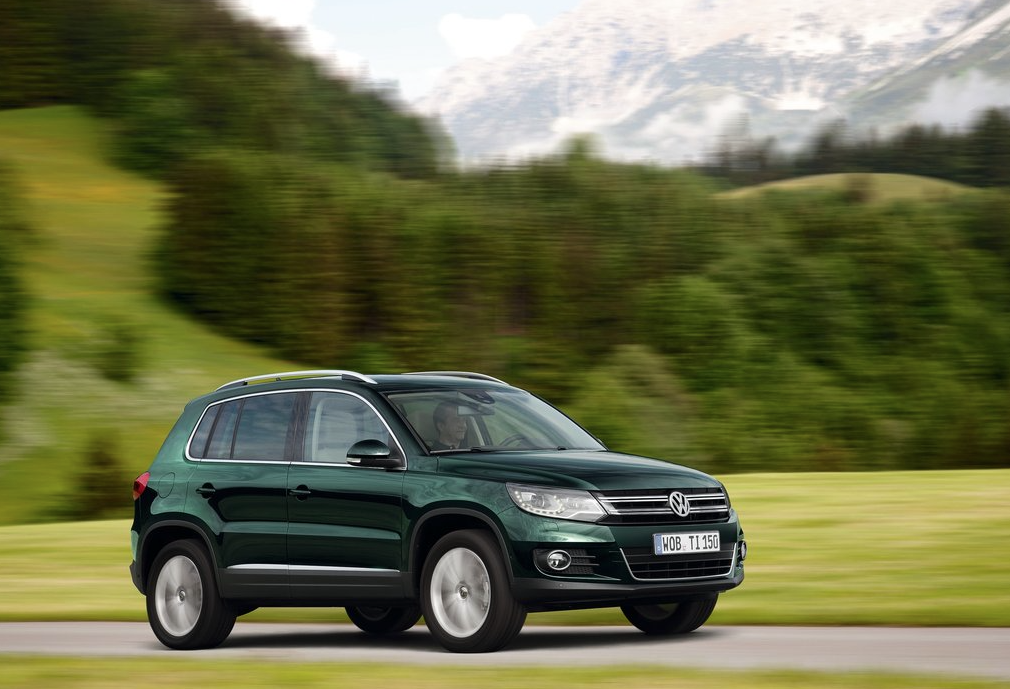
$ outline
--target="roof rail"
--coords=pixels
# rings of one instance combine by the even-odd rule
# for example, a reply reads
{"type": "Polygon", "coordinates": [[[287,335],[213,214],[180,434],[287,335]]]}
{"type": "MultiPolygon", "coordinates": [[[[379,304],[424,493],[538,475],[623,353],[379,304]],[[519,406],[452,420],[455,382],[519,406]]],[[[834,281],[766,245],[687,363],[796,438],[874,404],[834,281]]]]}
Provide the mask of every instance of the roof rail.
{"type": "Polygon", "coordinates": [[[402,375],[418,375],[455,377],[476,380],[498,383],[508,385],[505,381],[499,379],[485,374],[472,372],[458,371],[422,371],[420,372],[410,372],[402,375]]]}
{"type": "Polygon", "coordinates": [[[244,386],[249,384],[300,378],[323,377],[339,377],[375,385],[376,381],[372,378],[363,374],[346,370],[304,370],[261,375],[239,379],[220,386],[217,390],[222,390],[227,388],[244,386]]]}

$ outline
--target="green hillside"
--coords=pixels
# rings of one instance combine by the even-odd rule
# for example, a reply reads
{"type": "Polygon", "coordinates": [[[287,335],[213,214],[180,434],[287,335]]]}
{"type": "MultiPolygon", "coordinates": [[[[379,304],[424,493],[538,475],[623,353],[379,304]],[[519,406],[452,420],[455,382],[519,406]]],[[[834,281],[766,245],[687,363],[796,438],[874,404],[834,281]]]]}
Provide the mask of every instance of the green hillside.
{"type": "Polygon", "coordinates": [[[898,201],[944,201],[977,191],[970,187],[948,181],[912,175],[885,173],[837,173],[831,174],[814,175],[750,186],[722,193],[719,197],[734,199],[749,198],[770,192],[811,191],[827,191],[858,195],[865,201],[882,204],[898,201]]]}
{"type": "Polygon", "coordinates": [[[121,464],[123,508],[130,507],[130,481],[147,466],[184,403],[211,386],[257,371],[284,370],[292,365],[271,358],[256,348],[219,336],[155,298],[146,261],[165,199],[161,186],[102,162],[108,138],[100,123],[73,106],[0,112],[0,156],[15,168],[20,185],[25,191],[35,235],[25,260],[24,275],[30,296],[31,354],[19,373],[15,399],[4,411],[7,435],[0,449],[0,523],[44,520],[55,514],[76,480],[85,454],[93,446],[105,447],[121,464]],[[115,382],[117,366],[134,368],[130,382],[115,382]]]}
{"type": "Polygon", "coordinates": [[[6,426],[0,450],[0,523],[67,518],[63,505],[100,493],[110,474],[121,489],[108,497],[129,509],[129,481],[146,467],[183,403],[213,385],[254,372],[298,368],[210,329],[229,327],[237,336],[267,339],[292,360],[368,370],[467,368],[497,374],[555,400],[615,449],[671,459],[719,474],[761,471],[987,468],[1007,466],[1010,258],[1006,231],[1010,194],[994,191],[964,194],[940,203],[855,204],[842,193],[772,193],[742,204],[713,200],[711,188],[686,172],[606,163],[578,153],[517,168],[451,176],[439,184],[359,172],[346,166],[309,166],[297,158],[231,152],[191,161],[192,176],[176,176],[171,218],[167,189],[108,164],[109,123],[65,107],[0,112],[0,158],[19,175],[35,230],[21,271],[30,299],[28,359],[17,371],[18,390],[1,415],[6,426]],[[152,249],[168,237],[186,250],[172,252],[174,296],[190,291],[186,308],[217,306],[200,322],[157,295],[152,249]],[[107,462],[119,467],[99,468],[93,485],[83,470],[107,462]]]}

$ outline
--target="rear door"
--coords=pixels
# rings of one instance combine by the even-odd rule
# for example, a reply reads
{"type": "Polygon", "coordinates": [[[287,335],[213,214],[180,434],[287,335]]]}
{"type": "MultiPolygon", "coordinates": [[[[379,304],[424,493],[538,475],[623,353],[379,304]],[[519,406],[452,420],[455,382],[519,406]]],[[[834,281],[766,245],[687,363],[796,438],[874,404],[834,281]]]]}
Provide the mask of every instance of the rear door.
{"type": "Polygon", "coordinates": [[[190,457],[199,461],[189,480],[187,502],[191,512],[208,524],[218,539],[219,565],[222,569],[222,586],[227,596],[287,596],[287,474],[294,441],[294,423],[298,394],[291,392],[255,394],[213,405],[205,413],[189,446],[190,457]]]}

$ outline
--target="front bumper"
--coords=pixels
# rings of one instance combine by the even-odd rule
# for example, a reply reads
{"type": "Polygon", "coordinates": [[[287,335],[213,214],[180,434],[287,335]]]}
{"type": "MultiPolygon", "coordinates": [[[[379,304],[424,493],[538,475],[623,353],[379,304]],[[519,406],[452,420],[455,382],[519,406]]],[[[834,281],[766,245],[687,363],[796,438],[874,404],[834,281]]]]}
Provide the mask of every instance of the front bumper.
{"type": "Polygon", "coordinates": [[[622,583],[606,583],[540,578],[518,578],[513,581],[512,590],[514,597],[533,611],[558,610],[600,607],[613,607],[631,603],[637,604],[672,603],[692,598],[719,593],[734,588],[742,583],[744,576],[743,568],[737,566],[734,576],[694,581],[628,584],[622,583]]]}
{"type": "Polygon", "coordinates": [[[511,511],[502,515],[511,542],[512,595],[532,611],[618,606],[628,604],[673,603],[692,598],[717,594],[738,587],[744,579],[744,533],[733,510],[726,521],[646,525],[610,525],[545,519],[511,511]],[[656,534],[689,534],[698,532],[718,532],[721,548],[712,552],[655,556],[652,552],[656,534]],[[552,572],[545,564],[545,553],[560,549],[572,555],[571,569],[552,572]]]}

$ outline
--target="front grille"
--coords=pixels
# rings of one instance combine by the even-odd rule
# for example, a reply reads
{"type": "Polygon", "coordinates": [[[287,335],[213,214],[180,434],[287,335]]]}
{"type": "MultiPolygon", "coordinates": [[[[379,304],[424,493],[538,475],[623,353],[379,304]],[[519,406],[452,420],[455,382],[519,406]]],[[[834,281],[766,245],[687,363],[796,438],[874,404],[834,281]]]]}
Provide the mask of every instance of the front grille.
{"type": "Polygon", "coordinates": [[[649,548],[630,548],[622,549],[622,553],[633,577],[640,580],[657,580],[694,579],[710,577],[726,576],[730,574],[734,563],[735,542],[726,549],[711,553],[706,553],[690,556],[679,555],[667,556],[655,556],[649,548]]]}
{"type": "Polygon", "coordinates": [[[642,525],[676,523],[708,523],[726,521],[729,516],[729,502],[724,489],[717,487],[704,487],[700,488],[678,488],[608,491],[594,493],[609,514],[598,523],[605,524],[633,524],[642,525]],[[670,505],[670,494],[676,491],[684,494],[688,500],[690,511],[686,517],[677,516],[670,505]]]}

